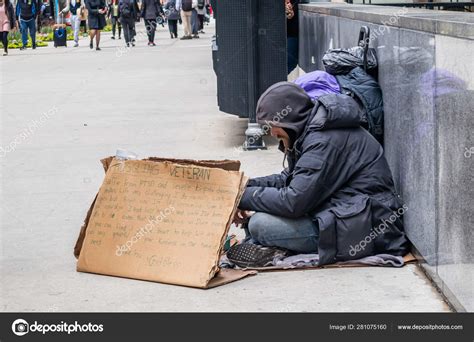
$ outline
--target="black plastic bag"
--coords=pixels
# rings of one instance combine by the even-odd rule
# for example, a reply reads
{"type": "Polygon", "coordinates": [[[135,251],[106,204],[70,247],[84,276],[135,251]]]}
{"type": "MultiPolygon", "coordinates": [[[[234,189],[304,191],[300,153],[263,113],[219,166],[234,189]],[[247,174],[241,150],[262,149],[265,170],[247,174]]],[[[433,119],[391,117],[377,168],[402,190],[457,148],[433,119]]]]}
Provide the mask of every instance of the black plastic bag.
{"type": "MultiPolygon", "coordinates": [[[[323,57],[322,61],[327,72],[333,75],[347,74],[356,67],[360,67],[364,69],[364,48],[360,46],[356,46],[348,49],[332,49],[327,51],[323,57]]],[[[367,51],[367,71],[377,67],[376,49],[370,48],[367,51]]]]}

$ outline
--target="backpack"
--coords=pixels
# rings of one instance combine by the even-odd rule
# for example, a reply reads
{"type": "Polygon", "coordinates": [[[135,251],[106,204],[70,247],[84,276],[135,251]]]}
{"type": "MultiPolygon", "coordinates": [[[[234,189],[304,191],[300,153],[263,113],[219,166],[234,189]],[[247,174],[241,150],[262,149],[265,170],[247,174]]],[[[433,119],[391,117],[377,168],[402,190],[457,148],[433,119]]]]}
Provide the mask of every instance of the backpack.
{"type": "Polygon", "coordinates": [[[198,0],[197,5],[197,6],[199,9],[203,9],[205,6],[205,1],[203,0],[198,0]]]}
{"type": "Polygon", "coordinates": [[[191,11],[192,9],[192,0],[182,0],[182,10],[188,12],[186,11],[191,11]]]}
{"type": "Polygon", "coordinates": [[[126,0],[122,2],[122,7],[120,10],[121,16],[125,18],[130,18],[131,16],[131,7],[130,9],[131,3],[128,1],[126,0]]]}

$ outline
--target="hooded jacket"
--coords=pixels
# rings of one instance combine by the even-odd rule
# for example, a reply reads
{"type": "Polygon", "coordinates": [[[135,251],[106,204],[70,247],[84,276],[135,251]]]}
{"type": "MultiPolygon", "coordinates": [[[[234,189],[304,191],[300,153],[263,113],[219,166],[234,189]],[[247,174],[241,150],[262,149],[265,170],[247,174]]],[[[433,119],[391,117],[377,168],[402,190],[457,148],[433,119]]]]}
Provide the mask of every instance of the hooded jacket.
{"type": "Polygon", "coordinates": [[[342,94],[322,95],[315,104],[298,85],[287,82],[280,82],[270,87],[261,97],[257,105],[257,121],[263,125],[273,125],[284,128],[289,134],[292,148],[287,153],[289,167],[279,174],[256,178],[250,180],[239,205],[240,209],[257,211],[290,218],[310,216],[319,230],[318,251],[321,265],[383,253],[403,256],[409,250],[403,227],[402,216],[407,207],[402,207],[398,196],[395,192],[392,176],[380,145],[361,125],[366,124],[363,109],[352,97],[342,94]]]}

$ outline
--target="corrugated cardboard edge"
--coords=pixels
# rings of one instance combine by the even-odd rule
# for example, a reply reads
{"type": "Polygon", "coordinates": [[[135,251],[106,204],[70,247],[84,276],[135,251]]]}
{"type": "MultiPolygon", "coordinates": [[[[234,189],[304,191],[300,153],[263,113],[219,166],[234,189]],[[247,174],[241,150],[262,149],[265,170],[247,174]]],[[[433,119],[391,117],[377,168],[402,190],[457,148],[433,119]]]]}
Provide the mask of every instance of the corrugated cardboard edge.
{"type": "Polygon", "coordinates": [[[210,280],[205,288],[207,289],[212,288],[230,283],[241,279],[249,276],[256,275],[258,272],[254,270],[248,270],[226,269],[220,269],[211,280],[210,280]]]}
{"type": "MultiPolygon", "coordinates": [[[[230,229],[232,222],[234,216],[236,212],[242,196],[245,190],[247,182],[248,182],[249,178],[245,176],[241,173],[239,192],[235,202],[234,207],[226,224],[226,228],[222,235],[220,243],[220,247],[215,257],[215,263],[210,272],[208,277],[207,288],[209,284],[219,271],[220,270],[219,266],[220,256],[223,251],[225,240],[230,229]]],[[[235,279],[236,280],[242,278],[242,277],[235,279]]],[[[219,285],[215,285],[214,287],[219,285]]]]}
{"type": "MultiPolygon", "coordinates": [[[[143,161],[170,162],[177,164],[190,165],[190,164],[195,165],[213,168],[219,168],[228,171],[239,171],[241,163],[237,160],[203,160],[181,159],[168,158],[152,157],[148,157],[150,158],[142,159],[143,161]]],[[[107,172],[108,168],[114,157],[112,156],[100,160],[103,166],[105,172],[107,172]]]]}
{"type": "MultiPolygon", "coordinates": [[[[310,270],[320,269],[335,268],[342,268],[365,267],[391,267],[389,266],[378,266],[368,265],[356,263],[333,263],[335,264],[330,264],[322,266],[300,267],[286,267],[288,268],[276,266],[252,268],[239,269],[244,271],[249,270],[254,270],[259,272],[282,271],[310,270]]],[[[415,256],[410,252],[403,257],[404,261],[404,266],[407,264],[416,262],[417,260],[415,256]]]]}
{"type": "Polygon", "coordinates": [[[97,193],[86,215],[86,217],[82,226],[79,233],[74,249],[74,255],[78,260],[80,252],[81,251],[87,228],[90,219],[98,194],[99,193],[97,193]]]}

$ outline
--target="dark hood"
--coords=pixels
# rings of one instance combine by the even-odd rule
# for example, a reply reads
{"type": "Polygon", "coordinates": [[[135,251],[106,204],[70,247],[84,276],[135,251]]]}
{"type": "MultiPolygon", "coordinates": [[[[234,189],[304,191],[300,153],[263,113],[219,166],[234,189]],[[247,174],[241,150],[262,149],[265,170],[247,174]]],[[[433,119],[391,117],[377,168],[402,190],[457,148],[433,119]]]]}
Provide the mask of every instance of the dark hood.
{"type": "Polygon", "coordinates": [[[297,138],[302,134],[305,128],[314,104],[302,88],[295,84],[290,82],[279,82],[269,87],[261,96],[257,104],[256,113],[258,123],[263,126],[274,126],[284,128],[292,137],[297,138]]]}

